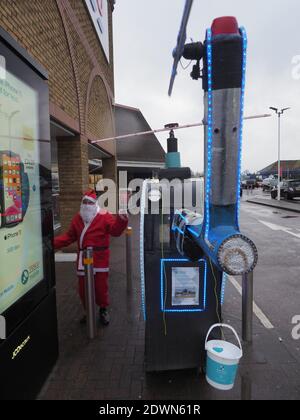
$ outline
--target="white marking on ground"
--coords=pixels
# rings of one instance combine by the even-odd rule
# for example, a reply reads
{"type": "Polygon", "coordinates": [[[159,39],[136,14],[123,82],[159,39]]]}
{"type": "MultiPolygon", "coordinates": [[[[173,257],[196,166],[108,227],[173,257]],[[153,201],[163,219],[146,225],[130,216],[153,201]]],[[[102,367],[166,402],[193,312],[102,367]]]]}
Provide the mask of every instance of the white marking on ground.
{"type": "Polygon", "coordinates": [[[55,262],[75,262],[77,259],[77,254],[75,253],[56,253],[55,256],[55,262]]]}
{"type": "Polygon", "coordinates": [[[295,233],[291,231],[292,229],[268,222],[259,220],[259,222],[263,224],[269,228],[275,231],[282,231],[287,233],[300,239],[300,234],[295,233]]]}
{"type": "MultiPolygon", "coordinates": [[[[263,312],[257,305],[254,301],[253,304],[253,309],[254,313],[261,323],[266,329],[274,329],[274,327],[273,325],[263,312]]],[[[242,288],[241,286],[235,278],[231,276],[228,276],[229,280],[241,296],[242,296],[242,288]]]]}

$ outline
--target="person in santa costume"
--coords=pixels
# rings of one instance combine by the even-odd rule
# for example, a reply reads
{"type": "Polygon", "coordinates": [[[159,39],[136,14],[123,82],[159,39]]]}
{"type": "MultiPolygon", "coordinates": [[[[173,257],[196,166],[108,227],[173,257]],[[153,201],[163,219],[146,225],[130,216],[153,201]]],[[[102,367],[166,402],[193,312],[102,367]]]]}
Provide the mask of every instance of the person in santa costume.
{"type": "Polygon", "coordinates": [[[110,236],[119,237],[126,228],[128,223],[127,215],[121,214],[115,216],[105,210],[101,210],[98,204],[95,191],[87,191],[83,197],[79,213],[75,215],[67,232],[54,238],[54,248],[57,250],[67,246],[76,241],[78,245],[77,266],[77,271],[79,282],[79,293],[83,306],[85,306],[85,297],[83,255],[83,251],[88,247],[93,247],[94,263],[95,293],[96,304],[99,306],[99,315],[101,323],[105,325],[109,325],[109,315],[107,309],[109,305],[108,282],[110,249],[109,251],[110,240],[110,236]]]}

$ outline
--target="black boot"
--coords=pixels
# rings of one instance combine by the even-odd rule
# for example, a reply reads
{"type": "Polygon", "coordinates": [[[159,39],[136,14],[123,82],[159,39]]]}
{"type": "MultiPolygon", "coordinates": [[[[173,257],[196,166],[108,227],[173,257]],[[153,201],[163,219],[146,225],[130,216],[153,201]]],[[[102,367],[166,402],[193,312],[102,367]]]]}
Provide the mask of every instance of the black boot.
{"type": "Polygon", "coordinates": [[[101,323],[106,326],[109,324],[110,320],[109,314],[107,308],[100,308],[99,313],[99,318],[101,323]]]}

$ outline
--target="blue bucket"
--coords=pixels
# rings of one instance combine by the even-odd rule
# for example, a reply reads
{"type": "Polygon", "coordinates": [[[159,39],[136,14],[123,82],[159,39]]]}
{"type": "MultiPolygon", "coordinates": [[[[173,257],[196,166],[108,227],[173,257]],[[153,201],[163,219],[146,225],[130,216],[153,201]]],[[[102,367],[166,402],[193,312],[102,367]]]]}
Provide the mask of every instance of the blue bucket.
{"type": "Polygon", "coordinates": [[[226,324],[215,324],[208,331],[205,342],[205,348],[207,352],[206,371],[206,379],[209,384],[215,388],[221,390],[228,390],[232,389],[234,385],[239,362],[243,354],[241,343],[236,331],[230,326],[226,324]],[[228,328],[233,332],[240,346],[238,347],[233,344],[223,340],[213,340],[207,341],[210,334],[215,327],[228,328]]]}

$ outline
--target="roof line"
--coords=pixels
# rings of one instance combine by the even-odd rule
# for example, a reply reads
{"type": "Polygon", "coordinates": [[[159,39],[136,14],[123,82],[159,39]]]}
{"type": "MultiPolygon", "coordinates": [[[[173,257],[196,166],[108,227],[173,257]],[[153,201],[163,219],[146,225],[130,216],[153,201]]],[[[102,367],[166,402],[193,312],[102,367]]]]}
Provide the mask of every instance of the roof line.
{"type": "Polygon", "coordinates": [[[135,111],[140,112],[141,112],[140,109],[133,107],[125,105],[119,104],[120,103],[116,103],[115,102],[114,107],[118,107],[126,109],[135,111]]]}

